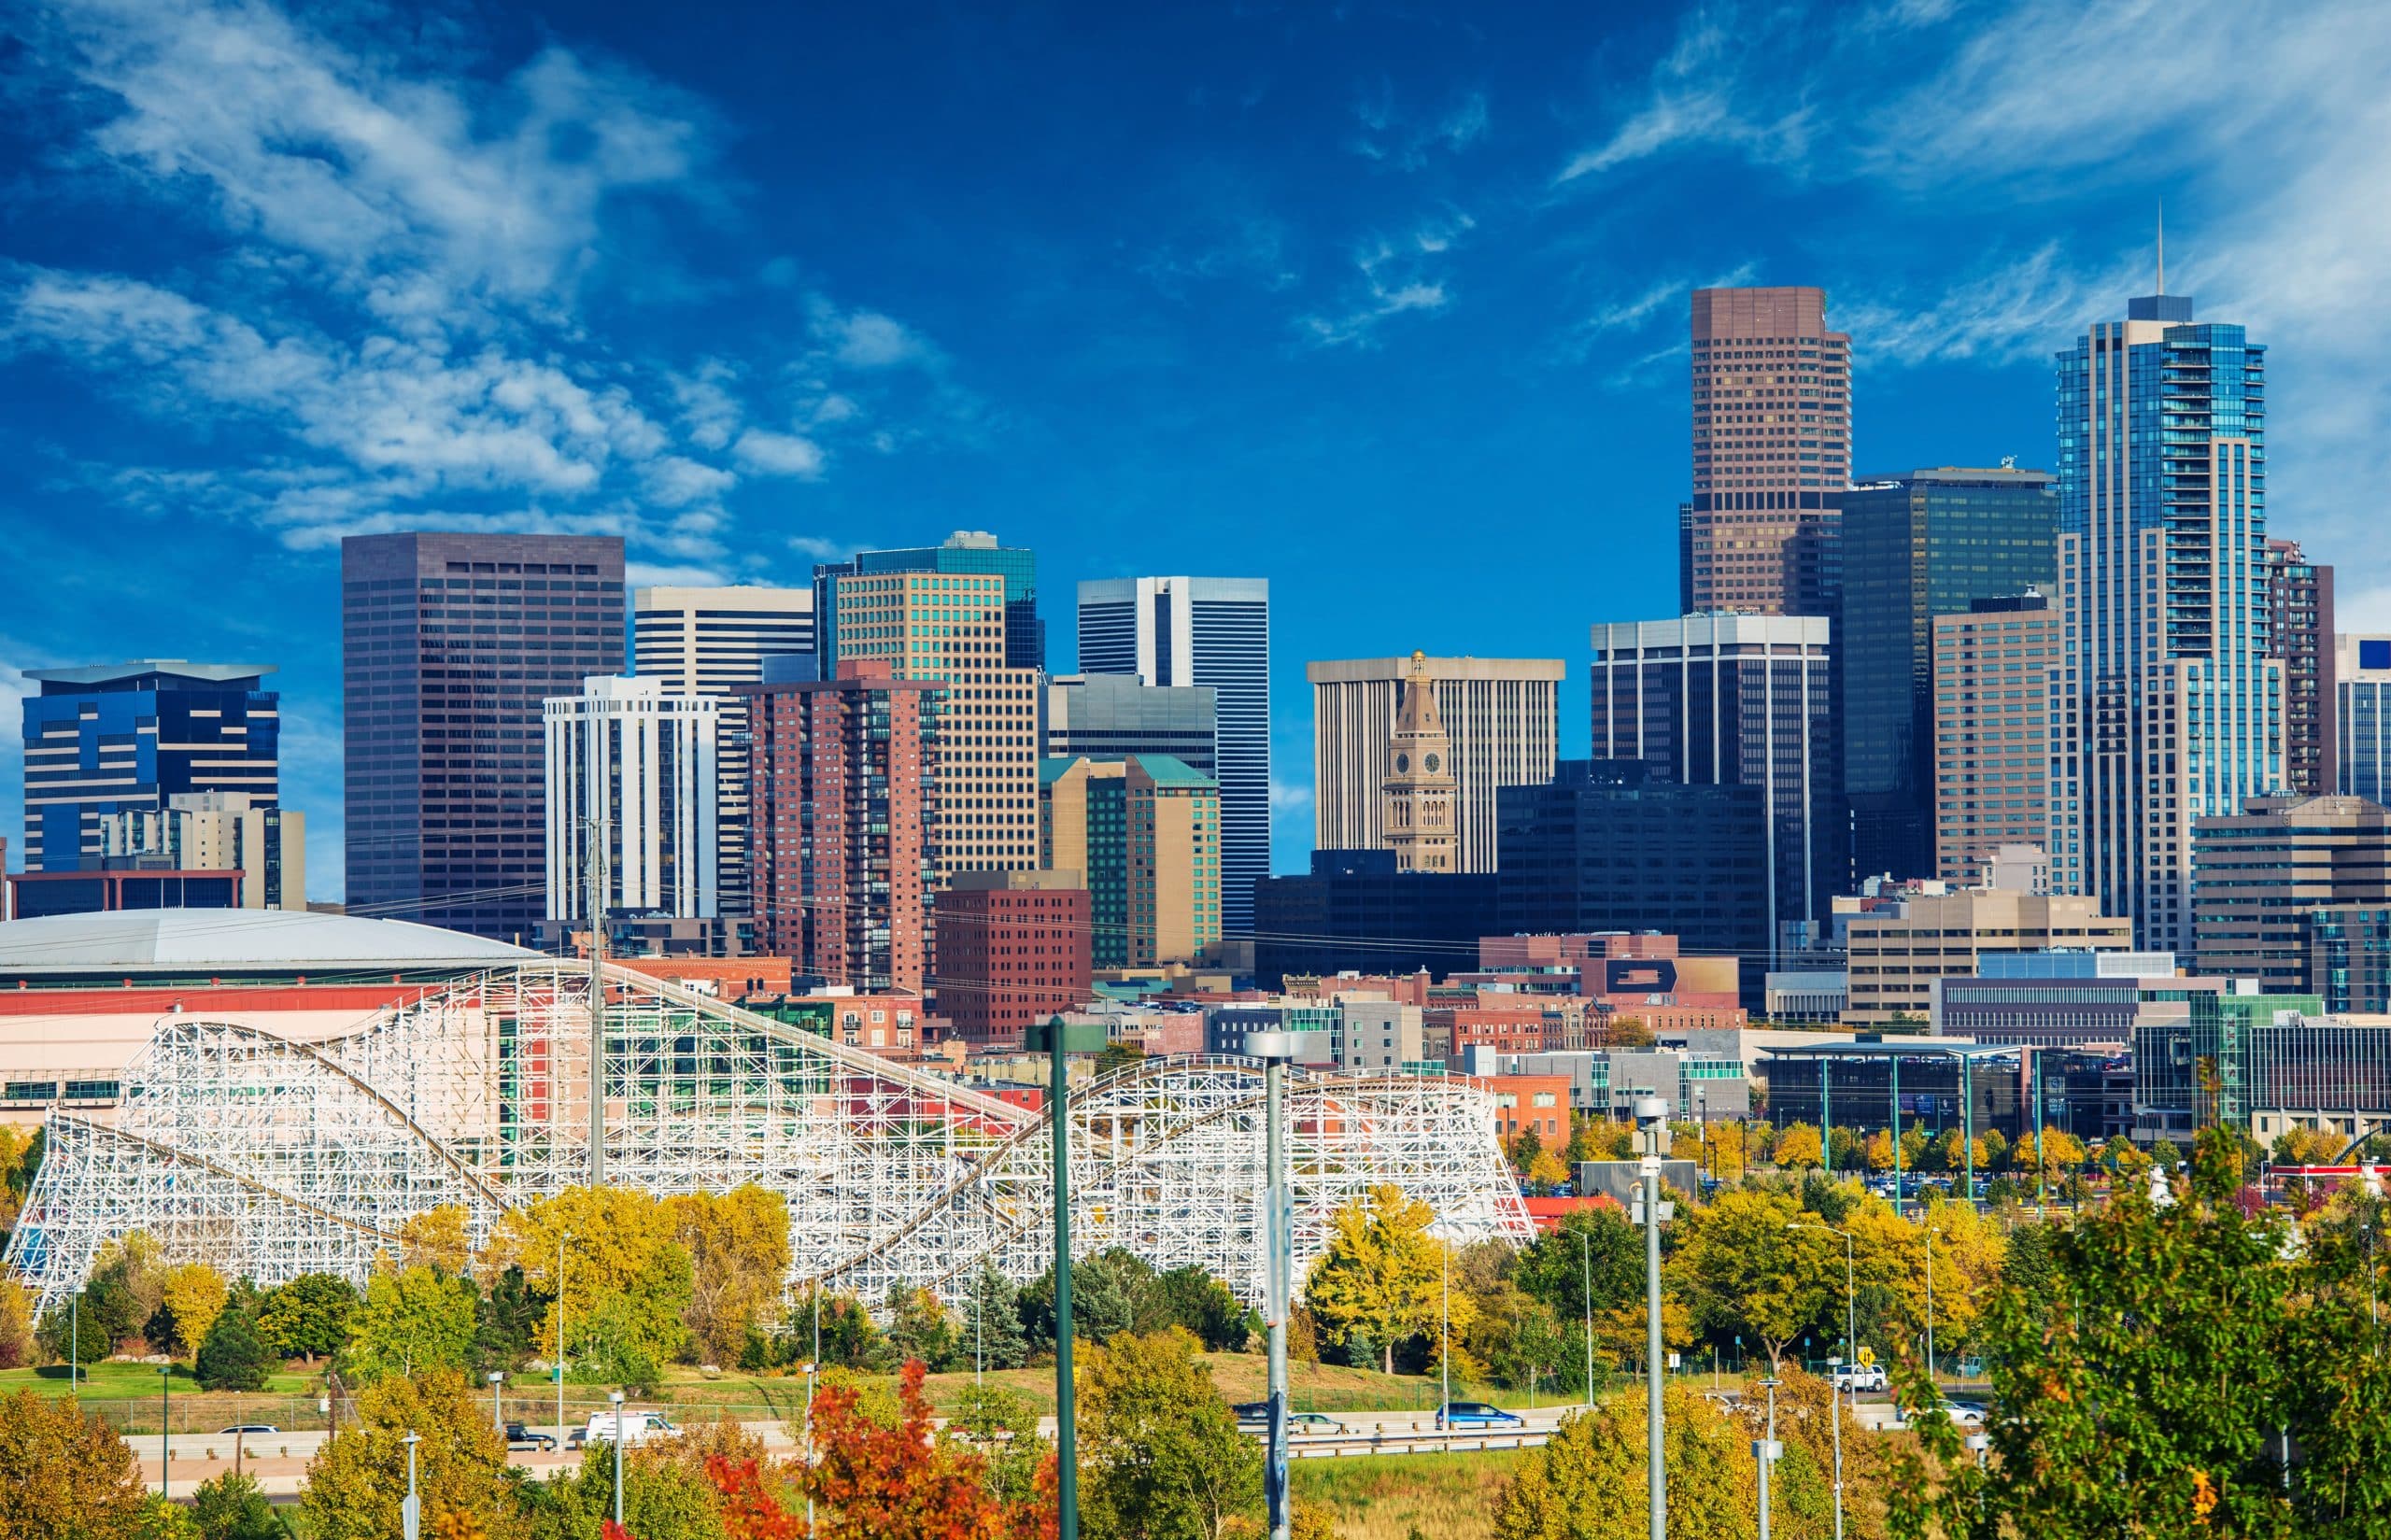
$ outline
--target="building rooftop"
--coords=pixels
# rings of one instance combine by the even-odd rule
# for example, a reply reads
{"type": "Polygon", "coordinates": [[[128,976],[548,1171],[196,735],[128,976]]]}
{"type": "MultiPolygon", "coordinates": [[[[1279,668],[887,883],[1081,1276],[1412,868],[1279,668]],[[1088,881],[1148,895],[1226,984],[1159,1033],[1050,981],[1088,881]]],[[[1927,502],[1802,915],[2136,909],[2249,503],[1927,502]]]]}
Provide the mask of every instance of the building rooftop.
{"type": "Polygon", "coordinates": [[[273,665],[194,663],[182,659],[150,658],[118,663],[22,671],[25,677],[50,685],[89,688],[113,685],[122,686],[160,677],[210,684],[253,683],[276,671],[273,665]]]}
{"type": "Polygon", "coordinates": [[[537,953],[459,932],[405,921],[272,910],[152,910],[44,916],[0,924],[0,975],[25,977],[216,969],[332,972],[348,968],[389,973],[395,968],[473,967],[537,957],[537,953]]]}

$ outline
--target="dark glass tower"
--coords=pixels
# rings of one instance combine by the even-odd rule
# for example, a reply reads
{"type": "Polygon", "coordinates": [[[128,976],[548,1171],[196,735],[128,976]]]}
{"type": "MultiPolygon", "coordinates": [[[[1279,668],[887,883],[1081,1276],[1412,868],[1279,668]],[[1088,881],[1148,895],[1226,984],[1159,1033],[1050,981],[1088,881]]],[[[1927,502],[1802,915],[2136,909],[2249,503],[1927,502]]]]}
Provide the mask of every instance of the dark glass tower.
{"type": "Polygon", "coordinates": [[[2057,576],[2057,496],[2049,473],[2003,467],[1993,469],[1937,468],[1860,482],[1844,495],[1840,531],[1845,558],[1838,651],[1841,674],[1846,788],[1851,803],[1857,873],[1919,879],[1935,875],[1931,620],[1934,615],[1967,613],[1974,600],[2054,589],[2057,576]]]}
{"type": "Polygon", "coordinates": [[[406,533],[347,538],[342,544],[347,893],[351,911],[389,915],[526,943],[545,911],[544,699],[580,694],[584,679],[625,669],[624,542],[615,537],[406,533]]]}
{"type": "Polygon", "coordinates": [[[1044,628],[1037,608],[1036,555],[1031,549],[1000,546],[995,535],[980,531],[956,531],[938,547],[859,552],[848,561],[817,565],[814,577],[815,644],[820,674],[834,677],[839,657],[837,579],[842,576],[913,572],[998,575],[1005,579],[1005,667],[1041,669],[1045,667],[1044,628]]]}

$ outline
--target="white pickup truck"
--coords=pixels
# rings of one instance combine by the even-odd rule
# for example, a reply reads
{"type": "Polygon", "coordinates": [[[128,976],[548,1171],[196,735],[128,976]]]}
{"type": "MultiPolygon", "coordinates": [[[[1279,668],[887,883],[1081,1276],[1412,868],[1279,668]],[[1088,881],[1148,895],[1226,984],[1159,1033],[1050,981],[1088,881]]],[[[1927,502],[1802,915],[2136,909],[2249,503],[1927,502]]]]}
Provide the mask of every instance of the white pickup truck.
{"type": "Polygon", "coordinates": [[[619,1414],[610,1411],[590,1414],[583,1435],[583,1443],[615,1442],[619,1417],[621,1441],[627,1448],[638,1447],[651,1440],[675,1437],[680,1432],[662,1413],[627,1410],[619,1414]]]}

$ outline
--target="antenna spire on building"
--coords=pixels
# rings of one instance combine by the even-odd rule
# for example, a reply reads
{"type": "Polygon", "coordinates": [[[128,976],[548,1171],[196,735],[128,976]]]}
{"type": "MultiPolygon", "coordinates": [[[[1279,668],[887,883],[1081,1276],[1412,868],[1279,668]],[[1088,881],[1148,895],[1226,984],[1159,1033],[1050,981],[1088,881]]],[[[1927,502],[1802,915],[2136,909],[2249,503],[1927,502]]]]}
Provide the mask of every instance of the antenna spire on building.
{"type": "Polygon", "coordinates": [[[2163,196],[2158,200],[2157,221],[2157,285],[2155,292],[2162,297],[2165,293],[2164,277],[2164,246],[2163,196]]]}

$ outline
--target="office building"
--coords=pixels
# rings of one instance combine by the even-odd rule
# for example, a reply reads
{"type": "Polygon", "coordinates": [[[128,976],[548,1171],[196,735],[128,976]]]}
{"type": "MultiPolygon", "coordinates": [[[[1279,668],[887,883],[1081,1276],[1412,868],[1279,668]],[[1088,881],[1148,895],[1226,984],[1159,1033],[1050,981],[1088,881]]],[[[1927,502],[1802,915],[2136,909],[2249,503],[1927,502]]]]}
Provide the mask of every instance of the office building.
{"type": "Polygon", "coordinates": [[[1019,1046],[1028,1026],[1060,1011],[1077,1010],[1092,999],[1089,895],[1073,870],[959,872],[935,900],[938,1010],[962,1039],[976,1046],[1019,1046]]]}
{"type": "Polygon", "coordinates": [[[1404,1002],[1347,997],[1337,1000],[1337,1023],[1332,1048],[1337,1068],[1346,1073],[1400,1074],[1426,1062],[1424,1014],[1422,1007],[1404,1002]]]}
{"type": "Polygon", "coordinates": [[[1834,638],[1841,680],[1845,782],[1851,807],[1856,869],[1902,879],[1936,873],[1933,642],[1939,616],[1967,613],[1975,601],[2055,587],[2057,498],[2049,473],[2003,467],[1988,469],[1936,468],[1862,482],[1845,493],[1839,527],[1844,558],[1843,600],[1834,638]]]}
{"type": "Polygon", "coordinates": [[[27,873],[95,869],[104,851],[103,821],[115,812],[163,812],[177,795],[221,792],[252,797],[268,805],[278,800],[279,696],[262,685],[271,667],[149,658],[123,664],[24,671],[39,689],[22,699],[24,845],[21,858],[27,873]]]}
{"type": "Polygon", "coordinates": [[[1038,801],[1040,675],[1036,668],[1009,665],[1011,611],[1006,578],[1001,572],[898,572],[840,575],[832,587],[842,620],[834,647],[840,666],[866,660],[887,664],[897,679],[928,682],[941,686],[934,701],[941,746],[934,843],[941,880],[963,870],[1033,869],[1039,866],[1038,801]]]}
{"type": "Polygon", "coordinates": [[[237,908],[304,910],[305,906],[305,814],[245,792],[175,793],[163,811],[127,809],[108,814],[102,820],[102,854],[97,866],[107,870],[145,870],[172,872],[238,871],[237,908]]]}
{"type": "Polygon", "coordinates": [[[2193,826],[2196,973],[2254,981],[2268,993],[2305,993],[2308,950],[2300,912],[2330,905],[2379,905],[2391,901],[2391,810],[2356,797],[2252,798],[2235,814],[2202,816],[2193,826]]]}
{"type": "Polygon", "coordinates": [[[1889,1039],[1776,1045],[1764,1050],[1758,1067],[1770,1121],[1780,1128],[1796,1123],[1865,1137],[1880,1130],[1919,1131],[1933,1142],[1951,1130],[1976,1137],[1996,1130],[2012,1141],[2031,1130],[2032,1099],[2025,1067],[2029,1050],[1967,1043],[1889,1039]]]}
{"type": "Polygon", "coordinates": [[[2305,965],[2299,982],[2300,992],[2315,994],[2331,1013],[2391,1014],[2391,903],[2327,905],[2299,911],[2298,919],[2305,965]]]}
{"type": "Polygon", "coordinates": [[[660,681],[668,695],[716,697],[718,704],[717,865],[719,873],[719,911],[728,917],[750,914],[747,800],[750,771],[746,699],[735,690],[764,678],[764,658],[810,661],[814,657],[814,596],[812,589],[740,586],[705,587],[660,586],[638,588],[633,595],[631,644],[634,674],[660,681]]]}
{"type": "Polygon", "coordinates": [[[1050,677],[1045,685],[1044,756],[1049,758],[1115,757],[1146,754],[1167,754],[1202,773],[1216,776],[1216,691],[1209,686],[1157,686],[1127,675],[1083,674],[1050,677]]]}
{"type": "Polygon", "coordinates": [[[1333,976],[1338,973],[1401,974],[1424,969],[1438,977],[1474,965],[1478,938],[1495,929],[1495,879],[1492,873],[1401,873],[1392,851],[1314,851],[1308,875],[1269,877],[1256,888],[1256,976],[1266,987],[1278,987],[1287,975],[1333,976]]]}
{"type": "Polygon", "coordinates": [[[1090,897],[1094,967],[1106,969],[1216,962],[1223,940],[1223,862],[1218,785],[1179,760],[1160,755],[1109,758],[1049,759],[1040,768],[1041,868],[1080,873],[1090,897]]]}
{"type": "Polygon", "coordinates": [[[2264,351],[2236,324],[2194,322],[2191,298],[2160,294],[2130,300],[2125,320],[2097,322],[2059,360],[2060,586],[2067,650],[2053,714],[2053,881],[2056,890],[2099,897],[2103,911],[2131,918],[2140,946],[2187,954],[2193,948],[2192,827],[2198,817],[2236,813],[2248,798],[2277,794],[2284,784],[2285,674],[2271,635],[2264,491],[2264,351]]]}
{"type": "Polygon", "coordinates": [[[1691,784],[1736,784],[1761,788],[1768,827],[1764,887],[1772,944],[1781,923],[1821,918],[1850,883],[1850,855],[1842,793],[1829,620],[1824,617],[1706,614],[1662,621],[1597,625],[1592,628],[1592,756],[1597,759],[1641,760],[1656,778],[1691,784]]]}
{"type": "MultiPolygon", "coordinates": [[[[2040,592],[1976,600],[1963,612],[1934,615],[1931,625],[1931,768],[1932,874],[1949,883],[1973,883],[2004,846],[2036,846],[2046,852],[2049,841],[2049,721],[2051,672],[2063,655],[2063,615],[2040,592]]],[[[1884,875],[1862,854],[1854,864],[1862,874],[1884,875]]]]}
{"type": "Polygon", "coordinates": [[[1852,918],[1847,932],[1848,1022],[1878,1025],[1907,1019],[1922,1025],[1930,1019],[1936,980],[1975,974],[1988,954],[2043,952],[2055,948],[2123,951],[2131,946],[2129,923],[2101,913],[2094,899],[1985,889],[1905,895],[1889,907],[1852,918]]]}
{"type": "Polygon", "coordinates": [[[596,911],[709,919],[720,913],[717,817],[719,699],[712,695],[670,695],[658,678],[588,677],[580,694],[545,702],[546,920],[588,923],[601,845],[603,891],[596,911]]]}
{"type": "Polygon", "coordinates": [[[1224,924],[1228,936],[1242,939],[1252,930],[1252,885],[1270,870],[1270,790],[1271,783],[1269,585],[1266,579],[1168,576],[1083,581],[1078,587],[1079,668],[1085,674],[1131,675],[1147,685],[1209,687],[1215,695],[1216,750],[1209,772],[1219,784],[1224,850],[1224,924]]]}
{"type": "Polygon", "coordinates": [[[766,950],[797,958],[799,972],[866,992],[921,991],[927,973],[931,897],[941,875],[935,839],[942,744],[933,682],[900,677],[886,659],[848,659],[831,680],[774,682],[741,686],[751,713],[755,913],[766,950]]]}
{"type": "Polygon", "coordinates": [[[2334,568],[2308,560],[2299,541],[2270,538],[2266,544],[2269,635],[2276,657],[2284,665],[2284,792],[2296,796],[2331,795],[2337,759],[2337,699],[2333,671],[2337,657],[2334,619],[2334,568]]]}
{"type": "Polygon", "coordinates": [[[2341,795],[2358,796],[2391,806],[2391,635],[2343,635],[2337,638],[2334,685],[2336,699],[2336,789],[2341,795]]]}
{"type": "Polygon", "coordinates": [[[625,659],[624,546],[620,537],[423,532],[346,537],[342,545],[347,901],[353,911],[396,914],[509,942],[529,939],[547,910],[545,890],[546,819],[543,713],[546,699],[578,693],[586,677],[618,672],[625,659]]]}
{"type": "Polygon", "coordinates": [[[1411,657],[1307,663],[1306,675],[1313,689],[1315,845],[1320,850],[1391,850],[1385,795],[1404,684],[1417,670],[1433,682],[1436,714],[1450,744],[1456,859],[1462,872],[1493,872],[1498,865],[1496,793],[1500,787],[1543,784],[1550,779],[1557,757],[1557,696],[1566,668],[1561,660],[1436,657],[1415,654],[1411,657]]]}
{"type": "Polygon", "coordinates": [[[1437,712],[1433,681],[1426,673],[1424,655],[1416,652],[1400,697],[1397,724],[1390,743],[1381,823],[1401,871],[1452,872],[1458,869],[1454,814],[1455,783],[1451,766],[1451,745],[1437,712]]]}
{"type": "MultiPolygon", "coordinates": [[[[815,633],[820,675],[831,676],[840,658],[877,653],[850,653],[842,647],[839,580],[849,577],[905,573],[948,576],[980,574],[1000,578],[1002,610],[1000,659],[1005,667],[1034,670],[1046,667],[1044,627],[1038,614],[1036,557],[1030,549],[1000,546],[993,534],[983,531],[956,531],[939,546],[859,552],[845,561],[817,565],[814,581],[815,633]]],[[[866,624],[886,626],[884,615],[866,624]]],[[[885,589],[867,588],[864,592],[882,595],[885,589]]],[[[937,591],[953,592],[953,587],[941,586],[937,591]]]]}
{"type": "Polygon", "coordinates": [[[2348,1138],[2381,1131],[2391,1119],[2391,1023],[2380,1018],[2329,1018],[2318,996],[2235,993],[2193,995],[2187,1019],[2141,1027],[2134,1038],[2136,1138],[2146,1142],[2164,1137],[2186,1146],[2198,1129],[2215,1124],[2246,1131],[2264,1145],[2295,1126],[2320,1129],[2348,1138]],[[2204,1087],[2202,1075],[2213,1069],[2214,1081],[2204,1087]]]}
{"type": "Polygon", "coordinates": [[[1852,470],[1850,339],[1826,328],[1824,290],[1817,288],[1700,289],[1691,293],[1691,496],[1680,517],[1680,613],[1720,611],[1763,614],[1831,614],[1836,588],[1834,519],[1852,470]]]}
{"type": "Polygon", "coordinates": [[[1656,776],[1643,762],[1567,761],[1543,785],[1506,787],[1500,793],[1499,930],[1515,936],[1655,929],[1675,936],[1689,955],[1745,955],[1761,968],[1772,946],[1766,793],[1761,786],[1679,784],[1656,776]]]}

